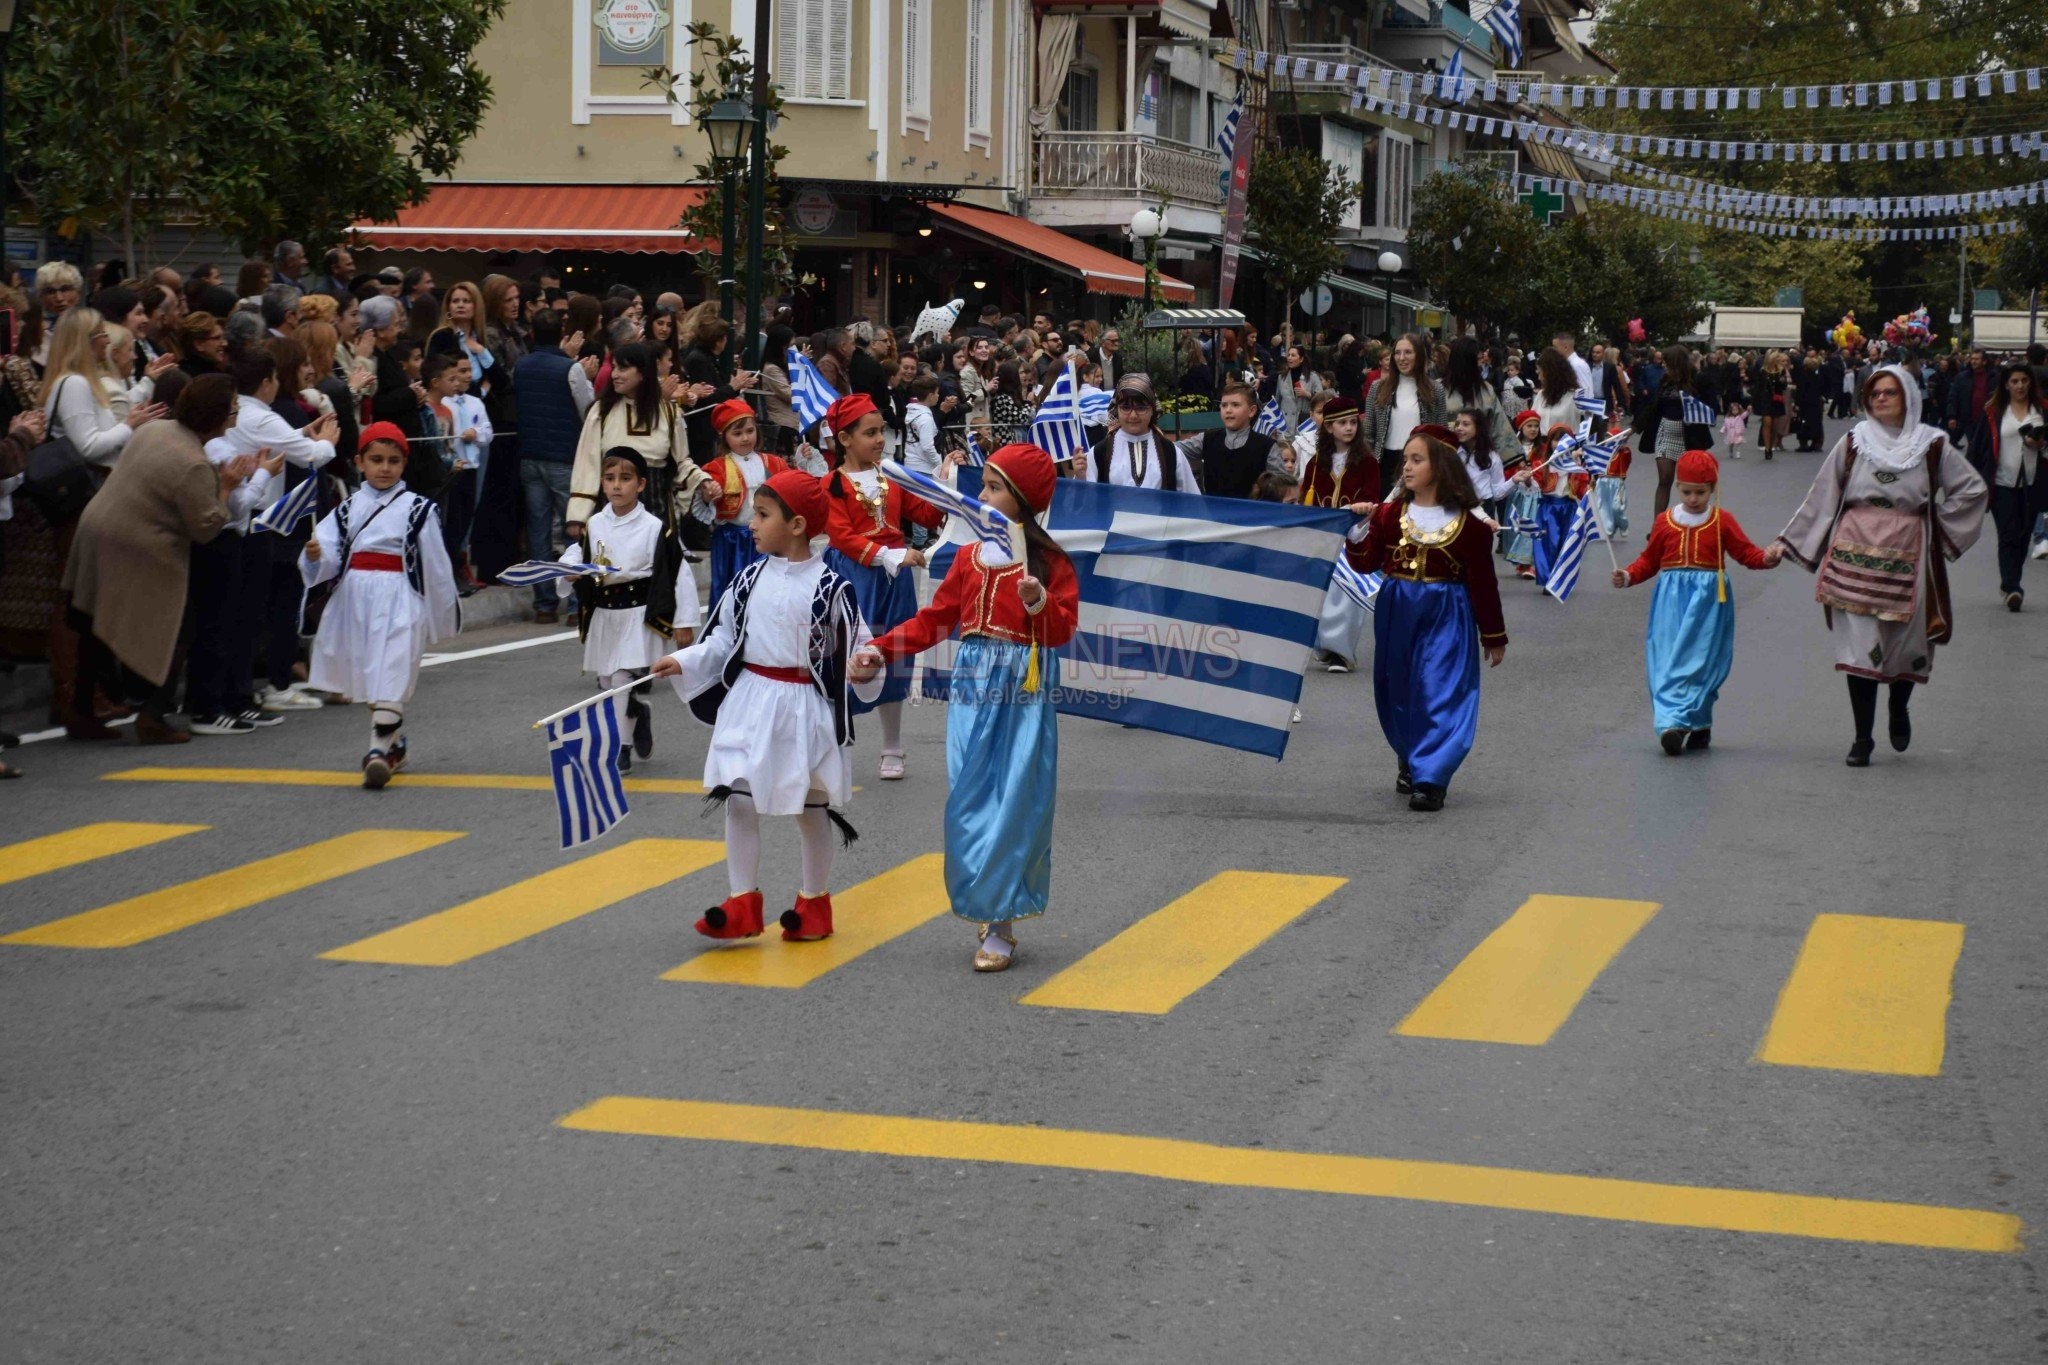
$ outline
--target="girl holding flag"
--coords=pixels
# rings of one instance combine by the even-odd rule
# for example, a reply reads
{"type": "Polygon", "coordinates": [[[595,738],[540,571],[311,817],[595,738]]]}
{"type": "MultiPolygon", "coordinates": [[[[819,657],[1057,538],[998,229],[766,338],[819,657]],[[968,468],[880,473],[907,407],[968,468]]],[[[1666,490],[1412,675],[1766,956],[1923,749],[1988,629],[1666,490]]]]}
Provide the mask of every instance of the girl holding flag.
{"type": "Polygon", "coordinates": [[[744,399],[735,398],[717,404],[709,415],[719,454],[704,466],[705,480],[697,486],[697,496],[712,507],[714,518],[711,549],[710,598],[715,604],[740,570],[760,558],[749,526],[754,493],[770,479],[791,467],[778,456],[758,452],[760,432],[753,410],[744,399]]]}
{"type": "Polygon", "coordinates": [[[954,915],[979,924],[979,946],[972,965],[977,972],[1005,971],[1014,960],[1016,921],[1044,913],[1049,897],[1058,740],[1054,702],[1060,678],[1059,650],[1075,633],[1079,607],[1077,578],[1070,562],[1040,524],[1058,484],[1053,457],[1033,445],[1008,445],[987,456],[982,502],[1021,526],[1026,562],[989,563],[980,544],[959,550],[931,605],[854,656],[850,677],[857,683],[873,683],[887,659],[908,659],[958,631],[962,641],[952,675],[948,712],[947,749],[950,788],[946,808],[946,885],[954,915]]]}
{"type": "Polygon", "coordinates": [[[1590,486],[1590,476],[1569,454],[1576,427],[1559,423],[1549,428],[1548,433],[1532,450],[1528,468],[1516,477],[1538,493],[1532,548],[1533,578],[1546,584],[1563,548],[1577,510],[1577,503],[1590,486]]]}
{"type": "MultiPolygon", "coordinates": [[[[926,566],[925,552],[908,546],[903,527],[909,522],[936,532],[945,522],[944,514],[891,481],[879,470],[887,435],[881,414],[870,396],[861,392],[838,399],[829,409],[825,420],[843,460],[840,468],[822,481],[829,508],[825,528],[831,542],[824,558],[830,567],[851,585],[870,631],[886,631],[912,618],[918,610],[914,569],[926,566]]],[[[876,710],[884,733],[878,775],[884,781],[902,780],[906,770],[901,734],[902,707],[911,685],[911,668],[907,665],[891,669],[875,701],[856,704],[853,711],[876,710]]]]}
{"type": "Polygon", "coordinates": [[[1709,452],[1693,449],[1675,463],[1680,505],[1659,514],[1641,555],[1627,568],[1613,570],[1613,586],[1624,588],[1658,577],[1646,634],[1645,661],[1654,719],[1666,755],[1709,748],[1714,702],[1733,665],[1734,613],[1723,559],[1730,555],[1752,571],[1774,568],[1784,553],[1779,545],[1764,550],[1752,544],[1733,517],[1714,504],[1719,464],[1709,452]]]}
{"type": "Polygon", "coordinates": [[[1474,744],[1478,715],[1480,657],[1496,667],[1504,657],[1507,639],[1492,563],[1490,528],[1474,514],[1479,502],[1449,429],[1431,424],[1418,427],[1405,444],[1398,493],[1380,504],[1369,525],[1361,571],[1384,573],[1374,615],[1374,689],[1379,721],[1398,762],[1396,791],[1409,796],[1412,811],[1440,811],[1450,780],[1474,744]]]}
{"type": "Polygon", "coordinates": [[[1528,470],[1543,457],[1540,414],[1532,409],[1521,412],[1515,419],[1517,438],[1512,449],[1501,453],[1509,486],[1503,505],[1501,547],[1504,557],[1513,565],[1518,578],[1534,580],[1533,555],[1533,535],[1525,528],[1535,525],[1541,499],[1528,470]]]}

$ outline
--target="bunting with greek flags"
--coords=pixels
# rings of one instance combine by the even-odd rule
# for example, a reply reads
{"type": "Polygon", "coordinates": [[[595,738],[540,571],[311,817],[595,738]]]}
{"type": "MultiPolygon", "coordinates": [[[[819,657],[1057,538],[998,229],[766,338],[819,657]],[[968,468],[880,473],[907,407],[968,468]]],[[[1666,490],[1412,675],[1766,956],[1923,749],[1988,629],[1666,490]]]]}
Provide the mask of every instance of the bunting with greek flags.
{"type": "Polygon", "coordinates": [[[596,565],[577,563],[564,563],[552,560],[529,560],[506,568],[497,575],[497,582],[504,586],[527,587],[549,582],[603,574],[604,570],[596,565]]]}
{"type": "MultiPolygon", "coordinates": [[[[1057,710],[1269,756],[1283,758],[1305,667],[1318,637],[1321,611],[1354,518],[1343,511],[1060,479],[1045,526],[1072,560],[1080,585],[1078,634],[1061,650],[1057,710]]],[[[945,697],[956,646],[948,640],[922,657],[922,695],[945,697]]],[[[959,547],[948,545],[934,556],[930,572],[942,576],[959,547]]]]}
{"type": "Polygon", "coordinates": [[[1502,59],[1497,65],[1508,70],[1519,69],[1523,55],[1523,48],[1520,19],[1520,0],[1497,0],[1480,22],[1494,38],[1502,59]]]}
{"type": "Polygon", "coordinates": [[[618,758],[627,738],[618,714],[616,695],[601,694],[586,704],[552,718],[545,725],[549,745],[554,791],[557,803],[562,848],[569,849],[601,837],[629,813],[618,758]]]}
{"type": "Polygon", "coordinates": [[[316,473],[310,475],[252,519],[251,528],[288,536],[300,522],[312,516],[318,500],[319,477],[316,473]]]}
{"type": "Polygon", "coordinates": [[[791,402],[798,419],[800,430],[807,430],[823,418],[830,406],[840,396],[809,358],[792,347],[786,352],[786,369],[791,387],[791,402]]]}
{"type": "Polygon", "coordinates": [[[1261,408],[1254,422],[1254,429],[1262,434],[1278,438],[1286,433],[1286,421],[1277,396],[1268,399],[1261,408]]]}
{"type": "Polygon", "coordinates": [[[1073,365],[1069,364],[1061,368],[1058,376],[1045,392],[1030,426],[1030,442],[1051,455],[1056,462],[1066,461],[1086,452],[1087,446],[1073,365]]]}
{"type": "Polygon", "coordinates": [[[1567,600],[1578,581],[1586,549],[1600,535],[1590,493],[1578,500],[1574,516],[1544,587],[1545,591],[1561,602],[1567,600]]]}

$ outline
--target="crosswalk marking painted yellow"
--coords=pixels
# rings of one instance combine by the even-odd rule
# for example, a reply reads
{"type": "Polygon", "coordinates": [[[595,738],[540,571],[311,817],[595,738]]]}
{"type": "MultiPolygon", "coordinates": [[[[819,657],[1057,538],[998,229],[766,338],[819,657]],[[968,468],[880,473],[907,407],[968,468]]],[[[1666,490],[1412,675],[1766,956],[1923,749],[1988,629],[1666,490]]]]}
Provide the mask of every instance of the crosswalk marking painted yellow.
{"type": "Polygon", "coordinates": [[[1345,878],[1226,870],[1130,927],[1024,996],[1025,1005],[1163,1015],[1345,883],[1345,878]]]}
{"type": "MultiPolygon", "coordinates": [[[[361,787],[361,770],[271,769],[166,766],[134,768],[105,774],[101,780],[140,782],[185,782],[219,784],[330,787],[361,787]]],[[[393,777],[389,789],[413,788],[524,791],[550,791],[553,779],[546,775],[403,772],[393,777]]],[[[627,793],[664,794],[702,794],[702,782],[693,779],[625,778],[624,783],[627,793]]]]}
{"type": "Polygon", "coordinates": [[[97,822],[59,833],[0,847],[0,884],[12,883],[68,867],[133,850],[209,829],[207,825],[134,822],[97,822]]]}
{"type": "Polygon", "coordinates": [[[321,954],[331,960],[422,966],[452,966],[502,948],[703,869],[723,859],[723,844],[713,841],[655,838],[629,841],[459,905],[321,954]]]}
{"type": "Polygon", "coordinates": [[[460,832],[405,830],[364,830],[323,841],[168,888],[50,922],[1,938],[0,943],[79,948],[117,948],[135,945],[339,877],[459,839],[460,832]]]}
{"type": "Polygon", "coordinates": [[[559,1125],[572,1130],[950,1161],[970,1161],[1138,1176],[1208,1185],[1394,1199],[1658,1225],[1988,1253],[2021,1251],[2021,1221],[2012,1215],[1982,1210],[1587,1176],[1434,1161],[1223,1146],[1185,1140],[1055,1128],[611,1095],[561,1118],[559,1125]]]}
{"type": "Polygon", "coordinates": [[[1954,973],[1965,935],[1960,923],[1824,913],[1815,918],[1783,990],[1757,1058],[1773,1064],[1934,1077],[1941,1071],[1945,1047],[1945,1023],[1954,973]]]}
{"type": "Polygon", "coordinates": [[[781,940],[774,905],[768,908],[766,931],[762,937],[708,949],[664,974],[662,980],[713,983],[770,988],[799,988],[949,910],[942,854],[934,853],[918,857],[833,896],[835,934],[819,942],[794,943],[781,940]]]}
{"type": "Polygon", "coordinates": [[[1608,964],[1659,909],[1657,902],[1535,895],[1484,940],[1394,1029],[1398,1035],[1536,1046],[1549,1042],[1608,964]]]}

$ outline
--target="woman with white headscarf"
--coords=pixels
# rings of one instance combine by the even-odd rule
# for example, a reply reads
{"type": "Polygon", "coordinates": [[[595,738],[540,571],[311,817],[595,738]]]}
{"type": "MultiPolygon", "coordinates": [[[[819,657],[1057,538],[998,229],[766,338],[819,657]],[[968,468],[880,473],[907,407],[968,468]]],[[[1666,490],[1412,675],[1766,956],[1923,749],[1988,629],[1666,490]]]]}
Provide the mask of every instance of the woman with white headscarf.
{"type": "Polygon", "coordinates": [[[1895,751],[1906,751],[1912,734],[1908,706],[1914,684],[1928,682],[1935,645],[1950,642],[1953,618],[1944,561],[1959,558],[1978,538],[1990,493],[1982,478],[1940,429],[1920,425],[1921,386],[1904,368],[1891,364],[1873,372],[1861,387],[1861,408],[1867,415],[1828,453],[1805,500],[1777,540],[1791,557],[1818,575],[1817,591],[1836,644],[1837,670],[1847,675],[1856,735],[1846,761],[1852,768],[1869,766],[1878,684],[1890,683],[1889,740],[1895,751]]]}

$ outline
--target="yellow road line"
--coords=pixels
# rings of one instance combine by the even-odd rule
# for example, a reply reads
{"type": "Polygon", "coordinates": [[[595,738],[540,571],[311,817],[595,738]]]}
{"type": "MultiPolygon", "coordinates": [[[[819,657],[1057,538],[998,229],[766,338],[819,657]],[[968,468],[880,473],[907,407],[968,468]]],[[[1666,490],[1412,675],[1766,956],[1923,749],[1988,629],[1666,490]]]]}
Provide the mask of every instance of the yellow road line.
{"type": "Polygon", "coordinates": [[[212,875],[31,928],[0,939],[0,943],[81,948],[115,948],[135,945],[317,884],[459,839],[461,832],[372,829],[335,837],[212,875]]]}
{"type": "Polygon", "coordinates": [[[1920,1076],[1939,1075],[1945,1050],[1945,1017],[1951,998],[1953,973],[1962,948],[1965,927],[1959,923],[1823,913],[1815,918],[1784,987],[1757,1058],[1774,1064],[1920,1076]]]}
{"type": "Polygon", "coordinates": [[[331,960],[422,966],[452,966],[484,955],[693,873],[723,859],[723,844],[715,841],[640,838],[521,881],[471,901],[321,954],[331,960]]]}
{"type": "Polygon", "coordinates": [[[1021,1003],[1034,1006],[1164,1015],[1317,903],[1345,885],[1345,878],[1226,870],[1138,922],[1022,997],[1021,1003]]]}
{"type": "Polygon", "coordinates": [[[0,847],[0,885],[15,882],[64,868],[148,846],[211,828],[205,825],[132,822],[98,822],[58,833],[0,847]]]}
{"type": "Polygon", "coordinates": [[[611,1095],[560,1119],[560,1127],[585,1131],[1123,1174],[1210,1185],[1410,1200],[1647,1224],[1979,1252],[2021,1251],[2022,1222],[2010,1215],[1981,1210],[1629,1180],[1430,1161],[1228,1147],[1191,1141],[1100,1132],[611,1095]]]}
{"type": "Polygon", "coordinates": [[[766,933],[759,939],[735,941],[726,946],[705,951],[663,974],[662,980],[713,983],[771,988],[799,988],[949,910],[943,875],[944,855],[933,852],[916,858],[833,896],[834,936],[814,943],[783,942],[776,924],[777,906],[768,907],[766,933]]]}
{"type": "MultiPolygon", "coordinates": [[[[360,787],[362,780],[360,770],[286,769],[258,769],[211,767],[142,767],[105,774],[101,780],[145,782],[185,782],[223,784],[331,787],[360,787]]],[[[520,791],[550,791],[553,780],[546,775],[498,774],[399,773],[392,779],[390,787],[520,791]]],[[[703,794],[701,781],[678,779],[626,778],[623,782],[628,793],[667,794],[703,794]]]]}
{"type": "Polygon", "coordinates": [[[1549,1042],[1605,968],[1660,907],[1654,902],[1534,895],[1474,949],[1394,1030],[1398,1035],[1537,1046],[1549,1042]]]}

